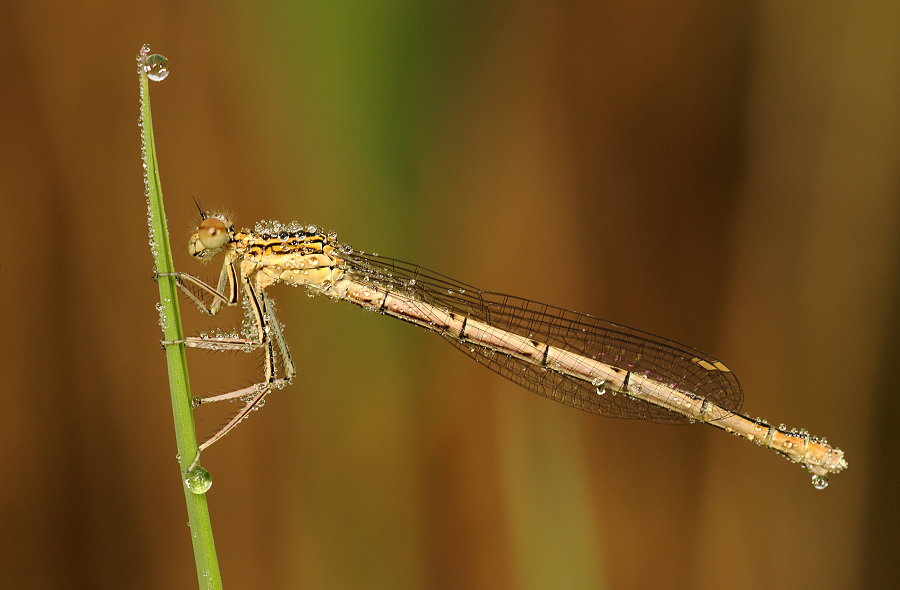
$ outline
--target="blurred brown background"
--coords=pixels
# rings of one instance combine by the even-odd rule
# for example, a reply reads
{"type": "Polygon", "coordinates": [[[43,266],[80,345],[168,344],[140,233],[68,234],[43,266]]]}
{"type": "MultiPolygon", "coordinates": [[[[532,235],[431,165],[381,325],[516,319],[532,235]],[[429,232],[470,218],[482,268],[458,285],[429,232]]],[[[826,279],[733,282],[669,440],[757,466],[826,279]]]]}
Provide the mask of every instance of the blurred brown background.
{"type": "MultiPolygon", "coordinates": [[[[233,212],[239,226],[270,218],[319,224],[358,248],[415,262],[470,283],[590,313],[682,341],[722,358],[743,381],[746,412],[825,436],[846,451],[850,466],[823,492],[813,490],[808,474],[771,453],[706,426],[676,427],[593,417],[520,390],[422,330],[283,287],[272,288],[301,377],[202,458],[216,481],[208,495],[224,582],[228,588],[872,588],[898,585],[898,366],[900,355],[900,7],[886,3],[666,2],[273,2],[256,9],[241,3],[57,3],[0,3],[0,180],[4,322],[0,502],[0,576],[9,588],[193,588],[196,580],[177,465],[141,184],[135,56],[143,42],[169,58],[173,73],[151,89],[159,162],[178,268],[210,278],[219,270],[190,261],[182,247],[197,217],[192,198],[233,212]]],[[[254,378],[255,359],[188,352],[195,394],[243,385],[254,378]]],[[[189,330],[227,326],[236,319],[203,318],[183,300],[189,330]]]]}

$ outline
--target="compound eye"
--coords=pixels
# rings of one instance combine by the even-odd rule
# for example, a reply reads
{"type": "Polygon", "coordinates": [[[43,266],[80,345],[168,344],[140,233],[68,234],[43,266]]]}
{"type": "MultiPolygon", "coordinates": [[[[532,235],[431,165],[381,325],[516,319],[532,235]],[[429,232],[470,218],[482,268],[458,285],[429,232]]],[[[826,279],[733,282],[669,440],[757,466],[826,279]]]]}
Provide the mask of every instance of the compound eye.
{"type": "Polygon", "coordinates": [[[199,240],[204,247],[209,250],[215,250],[220,248],[228,241],[229,237],[227,228],[222,221],[214,217],[207,217],[200,225],[198,229],[198,236],[199,240]]]}

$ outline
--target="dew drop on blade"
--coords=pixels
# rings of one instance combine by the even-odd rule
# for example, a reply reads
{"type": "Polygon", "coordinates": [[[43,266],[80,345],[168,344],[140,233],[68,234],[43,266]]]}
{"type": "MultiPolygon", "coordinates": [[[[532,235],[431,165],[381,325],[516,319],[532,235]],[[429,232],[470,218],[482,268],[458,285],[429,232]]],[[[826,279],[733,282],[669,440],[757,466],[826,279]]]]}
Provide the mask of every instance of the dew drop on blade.
{"type": "Polygon", "coordinates": [[[161,81],[166,78],[169,73],[169,64],[167,58],[159,54],[153,54],[148,56],[145,63],[145,70],[149,79],[155,81],[161,81]]]}
{"type": "Polygon", "coordinates": [[[186,475],[184,482],[190,491],[196,494],[205,494],[210,488],[212,484],[211,474],[206,469],[198,465],[186,475]]]}

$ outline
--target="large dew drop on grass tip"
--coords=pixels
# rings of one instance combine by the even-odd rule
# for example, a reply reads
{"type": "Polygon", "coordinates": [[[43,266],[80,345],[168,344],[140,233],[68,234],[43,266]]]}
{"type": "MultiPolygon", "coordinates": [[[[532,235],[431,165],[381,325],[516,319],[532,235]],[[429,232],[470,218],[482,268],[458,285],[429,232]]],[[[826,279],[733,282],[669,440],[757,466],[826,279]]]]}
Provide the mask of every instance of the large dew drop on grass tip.
{"type": "Polygon", "coordinates": [[[206,469],[198,465],[186,475],[184,482],[190,491],[196,494],[205,494],[210,488],[212,484],[211,474],[206,469]]]}
{"type": "Polygon", "coordinates": [[[149,79],[155,81],[161,81],[166,78],[169,73],[169,64],[167,58],[159,54],[152,54],[147,57],[145,63],[145,70],[149,79]]]}

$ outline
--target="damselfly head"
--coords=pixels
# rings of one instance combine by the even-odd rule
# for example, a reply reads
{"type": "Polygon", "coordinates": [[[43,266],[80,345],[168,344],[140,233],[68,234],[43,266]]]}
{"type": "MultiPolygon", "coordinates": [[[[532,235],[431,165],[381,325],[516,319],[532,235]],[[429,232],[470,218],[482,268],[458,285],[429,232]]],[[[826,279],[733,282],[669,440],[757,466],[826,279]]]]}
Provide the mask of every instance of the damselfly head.
{"type": "Polygon", "coordinates": [[[205,213],[198,228],[189,241],[188,248],[190,255],[200,259],[208,259],[216,254],[232,239],[233,225],[226,216],[219,214],[211,214],[205,213]]]}

